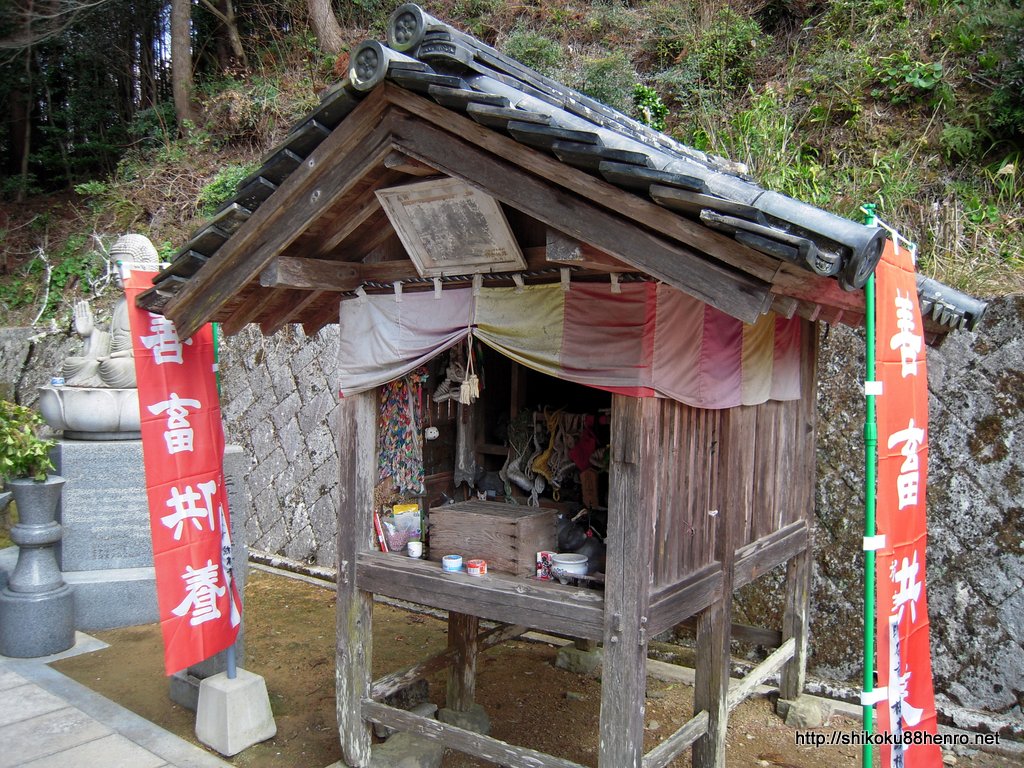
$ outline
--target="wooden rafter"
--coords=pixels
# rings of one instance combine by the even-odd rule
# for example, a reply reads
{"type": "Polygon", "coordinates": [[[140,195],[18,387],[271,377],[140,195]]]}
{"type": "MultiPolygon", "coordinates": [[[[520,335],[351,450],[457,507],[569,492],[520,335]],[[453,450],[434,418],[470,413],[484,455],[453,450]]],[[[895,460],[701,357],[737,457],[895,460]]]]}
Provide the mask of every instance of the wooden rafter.
{"type": "Polygon", "coordinates": [[[387,100],[375,91],[350,115],[274,193],[272,204],[261,206],[245,224],[219,250],[216,257],[206,264],[166,307],[165,315],[174,321],[181,337],[189,337],[231,297],[241,291],[277,255],[300,235],[320,213],[356,184],[363,175],[381,162],[391,150],[388,141],[390,126],[386,114],[387,100]]]}

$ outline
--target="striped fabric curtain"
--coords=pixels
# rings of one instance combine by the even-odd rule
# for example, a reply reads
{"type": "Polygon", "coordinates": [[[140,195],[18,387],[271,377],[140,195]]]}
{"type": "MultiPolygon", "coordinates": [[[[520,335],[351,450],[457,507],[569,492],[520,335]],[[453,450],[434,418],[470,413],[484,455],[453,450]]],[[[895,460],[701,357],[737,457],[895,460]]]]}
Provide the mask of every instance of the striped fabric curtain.
{"type": "Polygon", "coordinates": [[[527,367],[555,377],[626,395],[668,397],[695,407],[720,408],[800,398],[801,321],[766,315],[753,325],[745,324],[669,286],[652,283],[627,283],[614,293],[608,284],[572,283],[567,291],[559,284],[506,288],[445,289],[438,298],[431,292],[368,296],[341,302],[340,390],[343,397],[364,391],[404,375],[472,334],[487,345],[527,367]]]}

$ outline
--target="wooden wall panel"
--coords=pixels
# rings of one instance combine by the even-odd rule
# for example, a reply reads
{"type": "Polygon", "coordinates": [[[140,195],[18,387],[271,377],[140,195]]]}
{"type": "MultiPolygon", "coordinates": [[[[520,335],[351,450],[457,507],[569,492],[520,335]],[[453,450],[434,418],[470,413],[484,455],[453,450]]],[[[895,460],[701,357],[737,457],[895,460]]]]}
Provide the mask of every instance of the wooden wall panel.
{"type": "Polygon", "coordinates": [[[717,508],[718,444],[722,412],[695,408],[668,399],[658,401],[659,409],[657,444],[658,456],[655,487],[650,489],[657,494],[653,580],[656,588],[678,583],[714,560],[715,534],[715,512],[717,508]]]}
{"type": "MultiPolygon", "coordinates": [[[[659,401],[656,441],[659,465],[650,492],[657,495],[653,572],[655,590],[678,583],[715,560],[716,530],[722,525],[716,514],[723,491],[718,480],[724,458],[721,451],[722,425],[729,412],[695,408],[668,399],[659,401]]],[[[736,527],[737,547],[753,544],[797,521],[811,519],[813,508],[816,427],[816,369],[817,333],[814,325],[805,321],[802,350],[802,398],[796,401],[772,402],[745,408],[744,429],[753,451],[750,504],[733,512],[742,516],[736,527]]]]}

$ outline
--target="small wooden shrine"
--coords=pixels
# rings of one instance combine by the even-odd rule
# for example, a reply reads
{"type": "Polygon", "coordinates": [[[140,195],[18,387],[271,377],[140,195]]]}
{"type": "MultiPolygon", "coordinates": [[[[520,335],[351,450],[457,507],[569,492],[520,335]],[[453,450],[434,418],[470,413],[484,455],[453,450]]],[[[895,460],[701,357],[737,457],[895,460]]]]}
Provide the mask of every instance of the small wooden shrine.
{"type": "MultiPolygon", "coordinates": [[[[353,52],[348,78],[331,90],[140,298],[140,305],[174,319],[182,338],[214,319],[230,334],[253,322],[269,335],[289,323],[301,323],[309,334],[340,321],[340,369],[337,648],[337,714],[344,759],[351,766],[370,765],[371,723],[412,732],[506,766],[571,768],[575,763],[386,705],[387,694],[448,666],[447,708],[460,713],[473,708],[478,653],[533,628],[603,645],[600,768],[662,767],[692,745],[694,766],[723,766],[728,713],[773,673],[781,673],[781,695],[791,699],[801,693],[805,664],[815,461],[816,322],[862,322],[864,282],[877,262],[885,234],[765,190],[725,160],[703,155],[529,69],[408,4],[392,14],[387,43],[366,42],[353,52]],[[557,500],[551,490],[557,468],[546,465],[546,492],[536,483],[536,503],[564,511],[570,497],[605,510],[603,568],[577,583],[533,579],[512,566],[480,576],[444,571],[436,559],[400,558],[377,547],[381,389],[411,376],[420,383],[417,432],[432,428],[433,441],[422,442],[425,510],[497,475],[522,505],[531,494],[511,489],[516,473],[543,466],[535,453],[557,450],[551,428],[528,452],[511,428],[518,415],[533,408],[535,430],[559,412],[584,418],[572,431],[575,447],[588,423],[598,463],[580,455],[557,500]],[[694,715],[646,755],[643,749],[646,651],[651,637],[695,617],[697,658],[694,715]],[[449,612],[449,648],[437,656],[373,681],[370,675],[374,594],[410,600],[449,612]],[[784,565],[785,615],[782,625],[758,633],[774,650],[737,685],[729,686],[733,591],[784,565]],[[468,386],[474,357],[483,391],[459,402],[440,385],[468,386]],[[500,623],[482,633],[481,619],[500,623]]],[[[934,335],[978,320],[970,300],[931,284],[919,286],[934,335]]],[[[515,536],[528,548],[535,535],[523,526],[515,536]]],[[[453,511],[477,515],[481,501],[453,511]]]]}

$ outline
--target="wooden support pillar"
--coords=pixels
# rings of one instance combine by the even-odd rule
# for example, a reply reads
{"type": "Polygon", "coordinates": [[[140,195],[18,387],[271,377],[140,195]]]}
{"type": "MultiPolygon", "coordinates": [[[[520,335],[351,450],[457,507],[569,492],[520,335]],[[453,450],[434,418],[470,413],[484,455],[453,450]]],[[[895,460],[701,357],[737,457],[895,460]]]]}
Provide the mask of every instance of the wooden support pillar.
{"type": "Polygon", "coordinates": [[[479,620],[477,616],[450,611],[448,621],[448,646],[455,652],[448,676],[446,707],[457,712],[468,712],[474,703],[475,697],[479,620]]]}
{"type": "Polygon", "coordinates": [[[336,710],[340,741],[345,763],[353,768],[363,768],[370,764],[371,725],[361,717],[362,699],[370,697],[372,645],[372,594],[359,589],[356,579],[356,562],[359,552],[369,548],[372,535],[373,490],[376,473],[376,390],[342,399],[339,406],[337,439],[340,468],[337,537],[338,570],[336,614],[336,710]]]}
{"type": "Polygon", "coordinates": [[[605,604],[605,616],[599,763],[600,768],[638,768],[642,767],[646,684],[647,618],[650,597],[653,533],[657,500],[655,449],[659,425],[660,402],[653,398],[632,398],[615,394],[612,406],[611,451],[605,604]]]}
{"type": "MultiPolygon", "coordinates": [[[[793,638],[795,642],[794,656],[781,670],[780,695],[788,700],[798,697],[802,692],[805,680],[809,622],[808,612],[813,566],[813,552],[809,539],[807,549],[788,560],[785,583],[785,599],[782,634],[783,641],[793,638]]],[[[805,438],[802,451],[794,463],[794,486],[800,490],[794,494],[793,518],[807,520],[809,528],[813,527],[816,479],[817,393],[817,360],[818,336],[814,327],[805,323],[803,330],[802,369],[802,391],[798,417],[802,423],[805,438]]]]}
{"type": "Polygon", "coordinates": [[[757,408],[744,406],[731,409],[724,415],[720,449],[719,502],[715,543],[716,558],[723,568],[723,584],[722,597],[698,615],[697,629],[694,712],[708,711],[708,732],[694,743],[692,765],[696,768],[724,768],[728,714],[728,695],[730,671],[731,614],[734,577],[733,566],[745,517],[753,502],[753,463],[757,408]]]}
{"type": "Polygon", "coordinates": [[[781,673],[780,696],[785,699],[794,699],[802,693],[805,680],[809,621],[808,615],[812,565],[811,550],[809,546],[807,550],[788,560],[785,583],[785,602],[783,622],[783,640],[793,639],[795,643],[793,658],[783,668],[781,673]]]}

